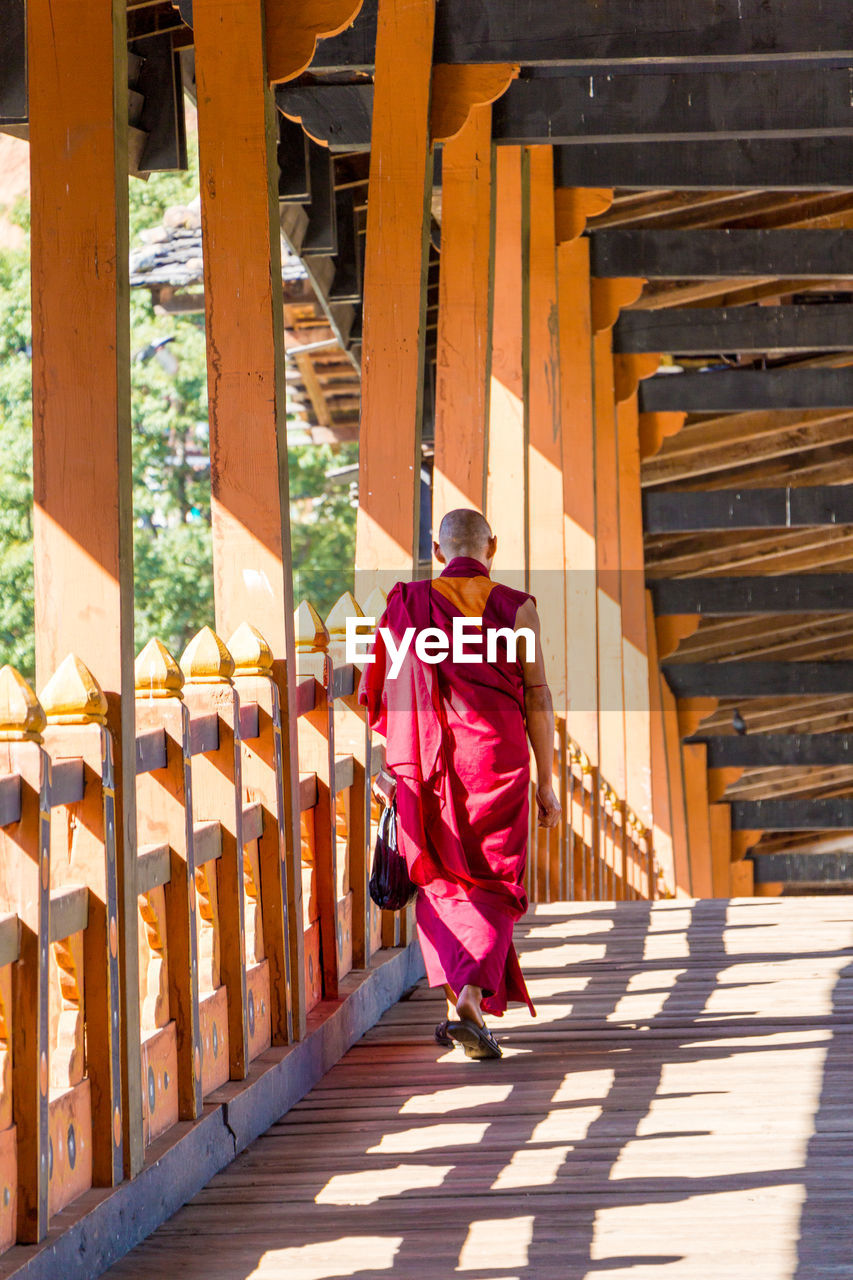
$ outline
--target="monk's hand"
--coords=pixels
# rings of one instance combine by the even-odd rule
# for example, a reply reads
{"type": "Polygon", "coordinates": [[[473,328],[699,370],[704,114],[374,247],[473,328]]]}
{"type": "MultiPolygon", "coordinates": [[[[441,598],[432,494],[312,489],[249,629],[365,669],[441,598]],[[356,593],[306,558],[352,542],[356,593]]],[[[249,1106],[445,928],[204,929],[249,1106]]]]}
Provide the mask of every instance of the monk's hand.
{"type": "Polygon", "coordinates": [[[538,824],[545,828],[552,828],[556,827],[560,819],[562,811],[560,803],[551,785],[545,785],[538,788],[536,796],[538,811],[538,824]]]}
{"type": "Polygon", "coordinates": [[[372,792],[376,800],[385,807],[389,807],[394,801],[396,794],[396,777],[383,767],[372,781],[372,792]]]}

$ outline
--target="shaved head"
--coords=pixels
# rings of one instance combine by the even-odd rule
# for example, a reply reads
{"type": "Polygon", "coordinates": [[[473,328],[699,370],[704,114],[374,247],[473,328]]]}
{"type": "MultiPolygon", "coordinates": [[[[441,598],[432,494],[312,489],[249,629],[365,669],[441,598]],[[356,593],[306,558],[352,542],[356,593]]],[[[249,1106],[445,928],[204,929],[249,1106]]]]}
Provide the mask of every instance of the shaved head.
{"type": "Polygon", "coordinates": [[[491,528],[482,514],[476,510],[460,508],[452,510],[445,515],[440,524],[438,535],[438,544],[444,557],[447,562],[458,556],[470,557],[483,562],[489,560],[494,553],[493,548],[490,554],[490,546],[493,536],[491,528]]]}

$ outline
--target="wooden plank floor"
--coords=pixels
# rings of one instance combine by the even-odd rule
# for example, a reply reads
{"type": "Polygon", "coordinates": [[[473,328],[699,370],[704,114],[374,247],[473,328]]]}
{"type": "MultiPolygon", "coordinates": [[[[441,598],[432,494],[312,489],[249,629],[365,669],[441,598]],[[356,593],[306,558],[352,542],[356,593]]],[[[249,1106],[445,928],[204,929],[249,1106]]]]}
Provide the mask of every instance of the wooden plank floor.
{"type": "Polygon", "coordinates": [[[423,987],[395,1007],[299,1104],[161,1229],[109,1273],[116,1280],[331,1280],[342,1277],[443,1280],[447,1277],[624,1280],[788,1280],[853,1277],[853,897],[542,906],[524,920],[517,935],[539,1018],[513,1013],[498,1026],[506,1057],[478,1065],[431,1043],[441,1004],[423,987]]]}

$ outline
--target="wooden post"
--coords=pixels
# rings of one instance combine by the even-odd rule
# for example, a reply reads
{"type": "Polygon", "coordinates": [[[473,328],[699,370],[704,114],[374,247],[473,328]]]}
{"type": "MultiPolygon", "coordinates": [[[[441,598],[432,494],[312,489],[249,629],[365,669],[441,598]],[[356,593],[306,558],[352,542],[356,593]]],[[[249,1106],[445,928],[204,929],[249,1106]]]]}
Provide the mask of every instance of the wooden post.
{"type": "Polygon", "coordinates": [[[461,132],[444,144],[442,170],[442,224],[436,378],[435,456],[433,478],[433,525],[436,530],[444,513],[461,506],[484,510],[486,498],[486,462],[488,439],[488,387],[491,363],[491,325],[494,212],[494,151],[491,139],[491,105],[475,106],[461,132]]]}
{"type": "Polygon", "coordinates": [[[185,698],[191,714],[216,714],[219,735],[216,746],[193,760],[193,821],[219,821],[222,840],[221,854],[216,863],[216,885],[219,925],[219,965],[221,980],[227,991],[230,1079],[244,1079],[248,1070],[248,1001],[246,980],[242,760],[239,721],[239,698],[232,681],[234,662],[223,641],[207,626],[190,642],[181,658],[181,668],[186,679],[185,698]]]}
{"type": "Polygon", "coordinates": [[[652,806],[653,822],[651,838],[655,859],[662,873],[665,887],[675,893],[677,883],[675,864],[677,795],[669,777],[666,736],[652,597],[650,591],[646,591],[645,598],[647,620],[649,703],[650,721],[652,806]]]}
{"type": "Polygon", "coordinates": [[[598,633],[595,591],[596,571],[595,530],[596,492],[593,375],[589,240],[575,239],[557,244],[560,361],[562,477],[563,481],[563,529],[566,575],[566,708],[568,733],[584,753],[590,765],[596,768],[599,760],[599,731],[596,698],[598,679],[598,633]]]}
{"type": "Polygon", "coordinates": [[[486,515],[499,539],[495,567],[501,577],[517,588],[526,588],[528,569],[526,351],[526,322],[524,294],[528,189],[528,167],[521,148],[503,147],[497,150],[494,288],[491,376],[490,380],[487,497],[486,515]]]}
{"type": "Polygon", "coordinates": [[[29,114],[32,210],[35,631],[38,680],[42,685],[71,650],[90,668],[108,698],[107,724],[115,746],[115,804],[121,985],[122,1101],[125,1171],[131,1175],[141,1169],[143,1152],[137,937],[131,449],[129,399],[126,4],[122,0],[58,7],[47,0],[31,0],[28,8],[29,114]]]}
{"type": "Polygon", "coordinates": [[[617,405],[617,418],[622,606],[622,654],[625,713],[626,787],[624,798],[646,829],[653,825],[649,662],[645,584],[645,574],[636,379],[632,385],[624,389],[630,394],[617,405]]]}
{"type": "Polygon", "coordinates": [[[184,1120],[195,1119],[201,1114],[202,1096],[195,871],[193,840],[193,805],[189,710],[182,699],[183,674],[174,658],[157,639],[152,639],[139,654],[135,668],[137,691],[137,720],[140,730],[163,729],[166,741],[166,766],[137,777],[140,844],[168,843],[170,858],[170,879],[165,891],[170,1015],[175,1021],[177,1061],[178,1116],[184,1120]]]}
{"type": "MultiPolygon", "coordinates": [[[[204,249],[216,627],[221,635],[230,635],[245,621],[258,628],[271,646],[283,728],[284,817],[290,860],[290,887],[301,919],[301,883],[295,700],[296,696],[287,457],[282,283],[278,212],[277,113],[267,77],[263,5],[256,0],[237,0],[225,8],[214,0],[196,0],[193,16],[198,101],[201,202],[204,249]]],[[[304,1034],[305,1014],[297,999],[294,1009],[296,1035],[304,1034]]]]}
{"type": "Polygon", "coordinates": [[[48,1132],[49,1038],[48,1034],[50,850],[49,761],[40,744],[45,714],[26,682],[10,666],[0,670],[0,773],[21,776],[21,809],[19,822],[0,829],[0,911],[14,911],[20,919],[19,957],[13,968],[11,1021],[13,1117],[17,1132],[17,1239],[22,1243],[36,1243],[46,1235],[48,1226],[48,1132]]]}
{"type": "Polygon", "coordinates": [[[420,499],[421,434],[428,251],[432,165],[430,137],[430,102],[435,0],[380,0],[377,29],[364,282],[364,335],[362,361],[362,398],[356,568],[382,575],[387,584],[412,571],[418,559],[420,499]]]}

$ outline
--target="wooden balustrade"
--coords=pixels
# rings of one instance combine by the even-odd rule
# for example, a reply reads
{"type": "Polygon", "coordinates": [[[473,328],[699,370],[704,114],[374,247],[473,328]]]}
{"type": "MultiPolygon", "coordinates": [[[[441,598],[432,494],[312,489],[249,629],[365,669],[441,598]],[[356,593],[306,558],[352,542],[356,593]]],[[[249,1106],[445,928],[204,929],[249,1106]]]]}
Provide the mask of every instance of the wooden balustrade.
{"type": "MultiPolygon", "coordinates": [[[[406,945],[413,935],[413,912],[381,913],[368,898],[367,885],[379,812],[369,786],[384,761],[384,745],[372,734],[356,695],[361,671],[345,661],[346,618],[363,616],[354,598],[347,593],[324,621],[307,601],[296,610],[300,847],[292,847],[284,812],[288,744],[270,646],[247,622],[226,643],[207,626],[192,640],[178,662],[158,640],[149,641],[136,661],[137,876],[143,1131],[146,1146],[180,1122],[200,1118],[205,1099],[229,1080],[241,1081],[266,1048],[298,1040],[308,1010],[339,995],[341,981],[352,968],[366,968],[380,948],[406,945]]],[[[123,1151],[118,913],[112,743],[104,695],[87,667],[70,655],[37,697],[9,666],[0,671],[0,1249],[45,1237],[51,1217],[91,1186],[111,1186],[122,1179],[123,1151]]],[[[557,722],[553,782],[563,801],[563,821],[553,832],[538,829],[531,804],[530,897],[541,900],[653,897],[657,881],[649,834],[557,722]]],[[[368,616],[381,615],[385,600],[380,592],[364,603],[368,616]]]]}

